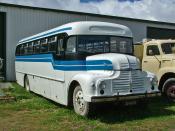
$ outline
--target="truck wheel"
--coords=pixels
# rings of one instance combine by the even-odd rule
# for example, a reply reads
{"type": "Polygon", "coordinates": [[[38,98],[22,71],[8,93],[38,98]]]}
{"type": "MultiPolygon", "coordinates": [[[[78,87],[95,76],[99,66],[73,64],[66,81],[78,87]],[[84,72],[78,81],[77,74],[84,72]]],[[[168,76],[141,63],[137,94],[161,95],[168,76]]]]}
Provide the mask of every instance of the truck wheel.
{"type": "Polygon", "coordinates": [[[167,98],[171,101],[175,101],[175,78],[173,78],[166,80],[166,81],[163,86],[164,91],[167,98]]]}
{"type": "Polygon", "coordinates": [[[80,86],[78,85],[75,89],[73,93],[73,103],[74,109],[76,113],[82,116],[89,116],[90,113],[91,103],[85,101],[83,96],[83,92],[80,86]]]}
{"type": "Polygon", "coordinates": [[[29,80],[27,76],[25,76],[24,79],[24,88],[27,89],[25,90],[29,92],[30,91],[30,87],[29,80]]]}

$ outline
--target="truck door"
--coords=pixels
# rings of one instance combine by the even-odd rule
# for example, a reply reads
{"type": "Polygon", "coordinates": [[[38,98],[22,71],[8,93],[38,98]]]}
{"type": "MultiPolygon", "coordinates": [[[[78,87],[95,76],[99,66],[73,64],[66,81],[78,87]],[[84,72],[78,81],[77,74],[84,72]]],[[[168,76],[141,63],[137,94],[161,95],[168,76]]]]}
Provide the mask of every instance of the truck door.
{"type": "Polygon", "coordinates": [[[156,74],[157,74],[158,71],[160,67],[161,58],[160,51],[158,45],[147,45],[144,51],[144,56],[142,62],[142,68],[144,71],[148,71],[153,73],[156,74]]]}

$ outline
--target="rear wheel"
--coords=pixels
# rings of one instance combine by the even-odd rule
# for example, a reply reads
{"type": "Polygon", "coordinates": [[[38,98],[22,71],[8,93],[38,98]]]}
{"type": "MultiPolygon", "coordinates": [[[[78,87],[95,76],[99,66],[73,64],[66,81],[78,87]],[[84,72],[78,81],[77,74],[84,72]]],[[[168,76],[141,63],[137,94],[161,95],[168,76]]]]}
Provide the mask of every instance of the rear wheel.
{"type": "Polygon", "coordinates": [[[30,87],[29,80],[27,76],[25,76],[24,79],[24,88],[27,89],[25,90],[29,92],[30,91],[30,87]]]}
{"type": "Polygon", "coordinates": [[[91,103],[85,101],[84,99],[83,92],[80,86],[79,85],[77,86],[76,87],[73,93],[73,106],[76,113],[82,116],[89,116],[91,108],[92,108],[91,105],[91,103]]]}
{"type": "Polygon", "coordinates": [[[167,80],[166,81],[163,86],[164,87],[164,91],[167,98],[171,101],[175,101],[175,78],[171,78],[167,80]]]}

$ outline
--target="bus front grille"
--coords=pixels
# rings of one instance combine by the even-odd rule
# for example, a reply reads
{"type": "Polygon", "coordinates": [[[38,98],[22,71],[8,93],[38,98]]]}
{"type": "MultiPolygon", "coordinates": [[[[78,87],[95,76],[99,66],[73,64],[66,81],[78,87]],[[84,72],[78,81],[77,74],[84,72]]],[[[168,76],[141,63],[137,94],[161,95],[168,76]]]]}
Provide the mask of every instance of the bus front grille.
{"type": "Polygon", "coordinates": [[[114,93],[118,92],[119,93],[126,93],[131,91],[136,92],[143,91],[144,89],[144,81],[141,75],[140,71],[136,70],[132,70],[134,71],[122,71],[120,72],[120,76],[117,78],[112,80],[112,86],[114,93]]]}

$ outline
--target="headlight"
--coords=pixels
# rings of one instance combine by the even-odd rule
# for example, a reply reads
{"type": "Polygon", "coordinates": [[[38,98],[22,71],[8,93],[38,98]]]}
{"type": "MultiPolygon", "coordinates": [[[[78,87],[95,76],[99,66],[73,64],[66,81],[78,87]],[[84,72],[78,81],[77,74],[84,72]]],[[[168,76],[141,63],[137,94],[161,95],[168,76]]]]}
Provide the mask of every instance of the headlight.
{"type": "Polygon", "coordinates": [[[153,85],[157,85],[158,83],[158,81],[156,77],[152,78],[151,79],[151,84],[153,85]]]}
{"type": "Polygon", "coordinates": [[[106,84],[103,80],[99,85],[100,90],[101,89],[105,89],[107,85],[106,84]]]}
{"type": "Polygon", "coordinates": [[[152,77],[154,78],[151,78],[151,89],[154,90],[158,83],[158,81],[156,77],[152,77]]]}

